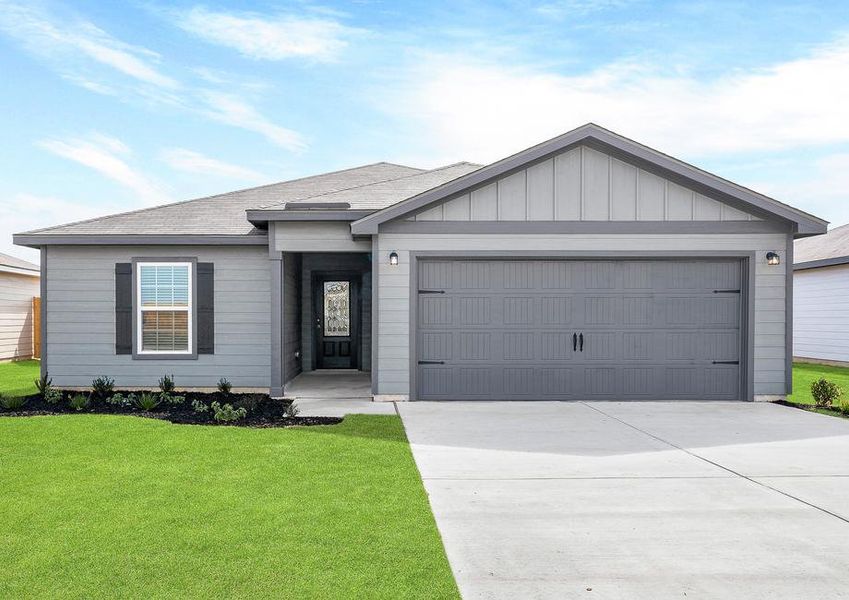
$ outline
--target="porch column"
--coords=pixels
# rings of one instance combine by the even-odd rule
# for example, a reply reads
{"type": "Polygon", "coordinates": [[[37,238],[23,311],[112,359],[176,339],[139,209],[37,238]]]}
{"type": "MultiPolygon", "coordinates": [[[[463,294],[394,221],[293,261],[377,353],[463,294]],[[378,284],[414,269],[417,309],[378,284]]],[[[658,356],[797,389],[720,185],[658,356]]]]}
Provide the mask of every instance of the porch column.
{"type": "Polygon", "coordinates": [[[278,251],[270,251],[271,285],[271,342],[270,346],[271,354],[270,393],[271,397],[283,397],[284,393],[283,386],[284,379],[283,364],[284,333],[283,326],[283,290],[284,268],[283,253],[278,251]]]}

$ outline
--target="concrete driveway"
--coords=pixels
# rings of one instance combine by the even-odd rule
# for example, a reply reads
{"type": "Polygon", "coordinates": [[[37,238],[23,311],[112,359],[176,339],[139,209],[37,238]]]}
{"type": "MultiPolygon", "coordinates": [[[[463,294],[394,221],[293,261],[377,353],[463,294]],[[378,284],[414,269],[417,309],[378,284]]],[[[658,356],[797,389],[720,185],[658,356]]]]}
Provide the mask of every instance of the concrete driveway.
{"type": "Polygon", "coordinates": [[[398,405],[456,578],[464,598],[637,598],[806,599],[849,598],[849,421],[768,404],[738,403],[411,403],[398,405]]]}

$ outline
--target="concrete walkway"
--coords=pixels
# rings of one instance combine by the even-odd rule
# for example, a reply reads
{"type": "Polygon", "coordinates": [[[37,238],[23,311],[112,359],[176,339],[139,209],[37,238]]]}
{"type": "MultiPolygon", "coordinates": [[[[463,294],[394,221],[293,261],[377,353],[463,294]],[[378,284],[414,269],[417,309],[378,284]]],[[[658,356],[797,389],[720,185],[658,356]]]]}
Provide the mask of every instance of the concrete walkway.
{"type": "Polygon", "coordinates": [[[849,421],[773,405],[746,403],[411,403],[398,405],[456,578],[464,598],[725,599],[808,599],[849,598],[849,421]]]}

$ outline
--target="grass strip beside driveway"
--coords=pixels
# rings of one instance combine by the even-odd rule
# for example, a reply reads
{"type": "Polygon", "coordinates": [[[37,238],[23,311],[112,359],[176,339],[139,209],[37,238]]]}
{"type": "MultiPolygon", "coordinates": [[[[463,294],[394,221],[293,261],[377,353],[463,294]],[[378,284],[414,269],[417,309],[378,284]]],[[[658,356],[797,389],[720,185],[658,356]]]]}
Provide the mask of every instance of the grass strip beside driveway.
{"type": "Polygon", "coordinates": [[[0,479],[3,483],[4,510],[0,514],[0,597],[92,598],[97,597],[166,597],[457,598],[457,590],[399,417],[352,415],[336,426],[283,429],[254,429],[176,425],[146,418],[99,415],[0,418],[0,479]]]}

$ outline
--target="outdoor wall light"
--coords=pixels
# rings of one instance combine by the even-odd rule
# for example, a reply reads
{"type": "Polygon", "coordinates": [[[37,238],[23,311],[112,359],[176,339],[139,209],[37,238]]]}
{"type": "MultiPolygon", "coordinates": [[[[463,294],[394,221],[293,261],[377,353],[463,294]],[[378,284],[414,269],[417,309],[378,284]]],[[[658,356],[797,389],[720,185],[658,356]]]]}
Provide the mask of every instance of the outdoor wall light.
{"type": "Polygon", "coordinates": [[[768,252],[766,255],[767,264],[773,266],[780,264],[780,257],[778,253],[774,252],[768,252]]]}
{"type": "Polygon", "coordinates": [[[394,251],[390,253],[389,258],[389,264],[393,266],[397,266],[399,263],[399,258],[398,253],[394,251]]]}

